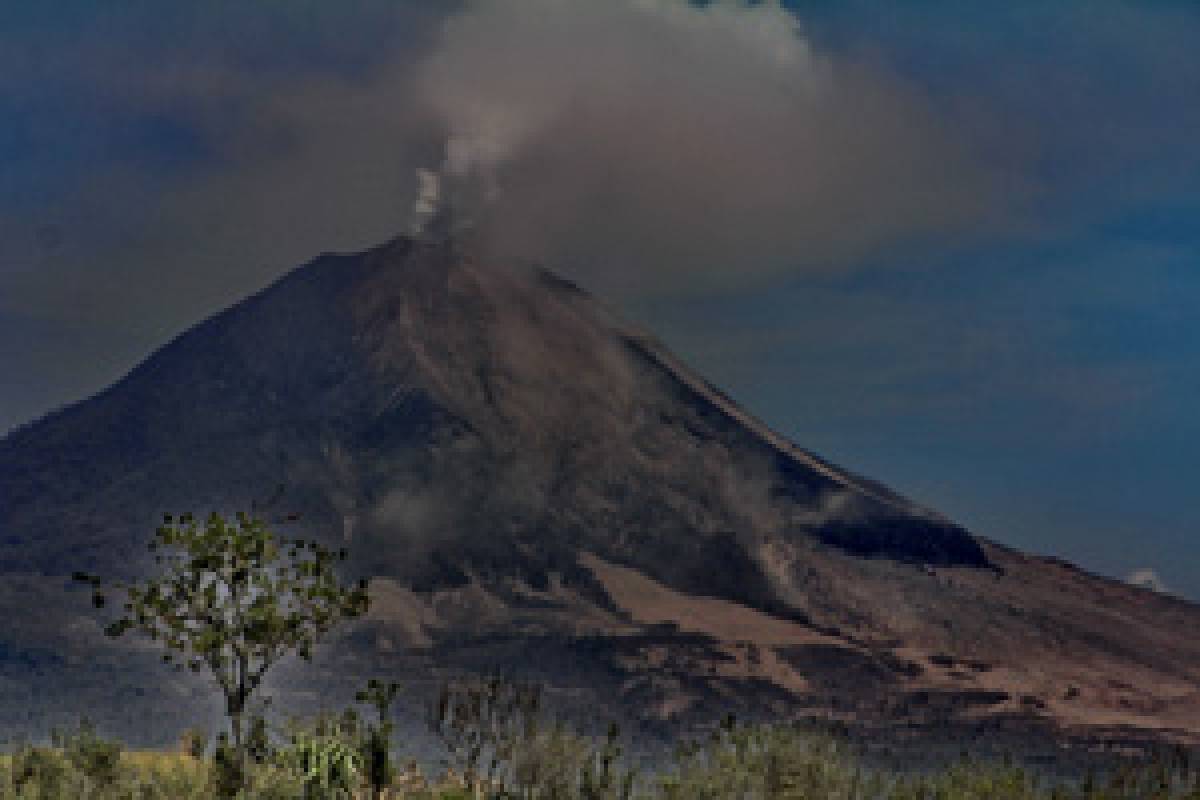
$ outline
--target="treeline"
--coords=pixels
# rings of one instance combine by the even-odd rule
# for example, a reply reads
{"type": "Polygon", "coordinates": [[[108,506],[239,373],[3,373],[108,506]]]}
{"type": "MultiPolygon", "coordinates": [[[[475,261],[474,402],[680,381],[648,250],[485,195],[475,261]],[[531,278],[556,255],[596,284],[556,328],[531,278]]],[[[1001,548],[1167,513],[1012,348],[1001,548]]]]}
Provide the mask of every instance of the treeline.
{"type": "Polygon", "coordinates": [[[704,737],[679,743],[673,756],[656,766],[638,768],[624,753],[622,737],[614,726],[603,736],[589,736],[542,713],[538,688],[499,680],[478,680],[447,686],[428,716],[431,727],[444,746],[444,757],[438,768],[425,770],[397,755],[383,737],[391,731],[354,710],[286,724],[278,732],[256,724],[248,741],[249,765],[234,767],[217,743],[194,731],[186,734],[177,752],[128,752],[84,723],[74,731],[54,733],[48,746],[19,746],[0,758],[0,799],[13,800],[187,800],[232,796],[249,800],[402,800],[510,800],[1060,800],[1137,800],[1200,799],[1200,777],[1183,751],[1169,752],[1098,775],[1054,781],[1018,765],[964,761],[919,775],[867,767],[844,739],[791,725],[740,724],[730,719],[704,737]]]}

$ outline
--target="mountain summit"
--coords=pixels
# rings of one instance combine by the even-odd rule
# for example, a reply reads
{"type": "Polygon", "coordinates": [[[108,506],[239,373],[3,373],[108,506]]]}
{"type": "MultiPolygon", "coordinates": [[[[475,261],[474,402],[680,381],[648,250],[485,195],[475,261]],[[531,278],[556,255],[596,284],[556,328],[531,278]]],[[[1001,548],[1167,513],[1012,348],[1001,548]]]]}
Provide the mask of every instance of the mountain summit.
{"type": "MultiPolygon", "coordinates": [[[[1195,606],[997,546],[872,481],[836,466],[778,436],[677,360],[650,335],[624,324],[578,287],[548,272],[483,263],[455,241],[401,238],[362,254],[322,256],[176,338],[103,393],[12,433],[0,443],[0,569],[7,577],[0,610],[23,621],[0,634],[0,693],[24,698],[38,675],[53,675],[61,697],[97,697],[96,672],[145,656],[102,641],[77,597],[61,593],[62,577],[75,569],[118,575],[147,570],[143,545],[162,511],[255,508],[298,515],[306,534],[348,544],[356,569],[375,576],[373,610],[327,655],[312,688],[383,672],[429,677],[455,670],[498,670],[538,677],[561,689],[607,697],[636,717],[658,720],[701,718],[723,712],[834,715],[860,725],[1013,726],[1072,736],[1128,734],[1186,739],[1200,733],[1200,613],[1195,606]]],[[[157,691],[186,694],[196,687],[160,679],[157,691]]]]}

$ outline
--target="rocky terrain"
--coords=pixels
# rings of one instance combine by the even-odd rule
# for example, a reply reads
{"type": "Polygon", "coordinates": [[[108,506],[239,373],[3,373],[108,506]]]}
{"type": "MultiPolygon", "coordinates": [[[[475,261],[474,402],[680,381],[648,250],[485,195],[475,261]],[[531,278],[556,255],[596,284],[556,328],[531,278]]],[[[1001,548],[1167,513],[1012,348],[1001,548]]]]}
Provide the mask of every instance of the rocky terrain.
{"type": "Polygon", "coordinates": [[[784,440],[672,356],[650,335],[623,323],[581,289],[545,271],[485,263],[466,241],[400,238],[363,254],[322,256],[167,344],[109,390],[9,434],[0,449],[0,725],[18,731],[83,710],[147,741],[173,736],[195,708],[207,708],[205,684],[161,669],[150,646],[104,640],[85,597],[64,578],[76,569],[125,576],[150,569],[143,547],[163,511],[255,508],[300,516],[293,528],[349,547],[353,573],[373,575],[374,609],[325,650],[313,670],[290,664],[276,680],[276,694],[330,708],[358,678],[388,673],[421,684],[458,671],[502,671],[543,680],[568,701],[654,728],[737,714],[839,719],[869,738],[947,736],[955,741],[1194,742],[1200,737],[1200,607],[1086,573],[1063,562],[1026,555],[974,536],[950,520],[784,440]]]}

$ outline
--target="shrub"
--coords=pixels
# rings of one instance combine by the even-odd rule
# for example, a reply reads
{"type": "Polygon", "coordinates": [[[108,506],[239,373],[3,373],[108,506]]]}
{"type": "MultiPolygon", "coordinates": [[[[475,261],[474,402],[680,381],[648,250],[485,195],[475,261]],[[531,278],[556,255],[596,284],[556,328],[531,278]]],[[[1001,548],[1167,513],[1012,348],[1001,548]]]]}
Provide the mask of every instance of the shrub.
{"type": "Polygon", "coordinates": [[[400,686],[396,683],[386,683],[372,678],[364,689],[356,694],[356,702],[372,706],[377,716],[361,738],[360,747],[365,765],[367,780],[371,788],[373,797],[379,800],[384,790],[392,784],[395,778],[395,771],[391,758],[391,741],[393,726],[390,718],[391,708],[400,686]]]}
{"type": "Polygon", "coordinates": [[[461,681],[444,685],[429,719],[466,786],[499,797],[599,800],[626,800],[633,794],[634,774],[620,767],[619,730],[610,725],[608,737],[600,742],[569,728],[560,721],[549,721],[542,712],[541,688],[535,685],[492,678],[461,681]]]}
{"type": "Polygon", "coordinates": [[[43,747],[23,747],[12,755],[11,779],[13,787],[20,797],[26,796],[56,798],[66,796],[73,777],[70,763],[58,751],[43,747]]]}
{"type": "Polygon", "coordinates": [[[85,718],[80,721],[77,730],[66,732],[55,732],[52,736],[52,740],[75,770],[85,776],[94,785],[101,788],[113,786],[120,778],[122,746],[117,742],[104,739],[98,735],[89,719],[85,718]]]}
{"type": "Polygon", "coordinates": [[[351,798],[361,782],[363,770],[362,756],[354,744],[336,736],[312,736],[301,734],[290,748],[282,754],[282,763],[292,767],[299,776],[304,789],[304,797],[313,800],[337,800],[341,798],[351,798]]]}

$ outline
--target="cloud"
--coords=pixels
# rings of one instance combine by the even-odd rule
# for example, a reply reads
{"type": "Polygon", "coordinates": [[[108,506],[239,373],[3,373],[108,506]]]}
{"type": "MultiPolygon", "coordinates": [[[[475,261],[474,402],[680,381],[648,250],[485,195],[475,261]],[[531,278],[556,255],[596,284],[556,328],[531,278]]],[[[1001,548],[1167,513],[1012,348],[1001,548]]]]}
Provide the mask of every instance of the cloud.
{"type": "Polygon", "coordinates": [[[952,238],[995,225],[1026,186],[1000,176],[920,90],[869,64],[816,51],[795,16],[777,3],[716,2],[700,6],[676,0],[620,0],[598,4],[581,0],[533,0],[519,4],[480,0],[449,21],[418,71],[418,91],[446,136],[440,170],[459,187],[457,200],[477,223],[483,240],[499,254],[564,266],[601,290],[679,288],[681,283],[723,284],[796,271],[841,269],[888,247],[936,236],[952,238]]]}
{"type": "Polygon", "coordinates": [[[1171,590],[1160,577],[1155,570],[1148,568],[1140,568],[1130,573],[1126,578],[1126,582],[1132,585],[1147,589],[1162,594],[1170,594],[1171,590]]]}

